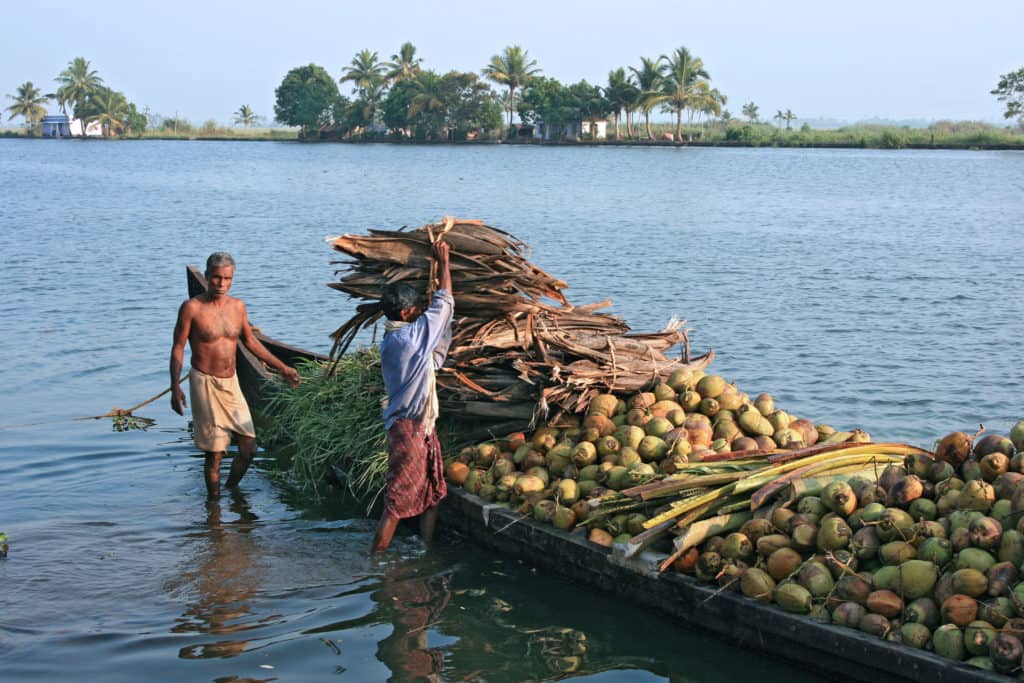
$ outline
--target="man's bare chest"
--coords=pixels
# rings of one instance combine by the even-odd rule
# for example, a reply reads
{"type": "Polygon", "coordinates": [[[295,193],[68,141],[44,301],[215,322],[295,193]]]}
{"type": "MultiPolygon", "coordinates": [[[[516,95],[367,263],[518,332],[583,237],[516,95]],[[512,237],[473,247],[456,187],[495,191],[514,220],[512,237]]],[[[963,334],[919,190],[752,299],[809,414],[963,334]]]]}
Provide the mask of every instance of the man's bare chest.
{"type": "Polygon", "coordinates": [[[195,317],[192,325],[191,336],[198,341],[209,342],[225,338],[235,340],[239,338],[241,331],[241,319],[234,311],[204,311],[195,317]]]}

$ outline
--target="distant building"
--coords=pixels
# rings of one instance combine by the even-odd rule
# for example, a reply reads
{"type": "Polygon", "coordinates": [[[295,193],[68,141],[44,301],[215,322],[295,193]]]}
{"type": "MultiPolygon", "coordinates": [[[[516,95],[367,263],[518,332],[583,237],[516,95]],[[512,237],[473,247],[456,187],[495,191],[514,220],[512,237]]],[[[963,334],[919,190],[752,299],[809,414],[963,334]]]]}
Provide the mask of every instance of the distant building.
{"type": "Polygon", "coordinates": [[[71,136],[70,127],[70,123],[67,115],[64,114],[46,115],[41,123],[43,137],[50,137],[59,138],[71,136]]]}
{"type": "MultiPolygon", "coordinates": [[[[85,137],[103,137],[103,126],[97,121],[91,121],[86,124],[85,129],[85,137]]],[[[83,120],[79,119],[73,119],[69,125],[71,136],[76,137],[82,137],[83,120]]]]}
{"type": "Polygon", "coordinates": [[[542,121],[536,121],[533,134],[535,139],[547,141],[569,140],[574,141],[606,140],[607,122],[603,120],[583,121],[561,125],[555,124],[549,125],[542,121]]]}

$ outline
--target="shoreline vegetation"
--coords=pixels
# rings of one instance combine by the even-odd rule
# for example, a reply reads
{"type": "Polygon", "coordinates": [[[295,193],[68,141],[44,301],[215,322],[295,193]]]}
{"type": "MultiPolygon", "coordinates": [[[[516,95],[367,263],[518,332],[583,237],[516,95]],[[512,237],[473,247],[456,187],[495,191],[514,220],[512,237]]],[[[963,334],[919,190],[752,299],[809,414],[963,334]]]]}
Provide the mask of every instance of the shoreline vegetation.
{"type": "Polygon", "coordinates": [[[8,121],[20,116],[24,125],[18,130],[0,129],[0,137],[64,137],[114,139],[332,142],[420,144],[511,144],[627,146],[767,147],[1024,150],[1024,68],[1003,75],[991,94],[1006,105],[1004,116],[1017,124],[1002,127],[978,121],[937,121],[924,128],[866,122],[835,128],[813,128],[789,108],[763,112],[753,100],[742,104],[736,117],[727,107],[730,98],[712,85],[712,78],[703,60],[684,46],[656,57],[639,57],[639,64],[611,69],[605,86],[582,81],[568,84],[547,76],[521,45],[510,45],[491,57],[479,72],[439,72],[426,68],[414,45],[407,41],[386,61],[369,49],[359,50],[337,78],[322,66],[312,63],[289,70],[275,90],[274,126],[245,103],[234,112],[232,127],[210,118],[197,127],[177,113],[168,117],[138,107],[123,93],[108,86],[85,57],[75,57],[55,79],[56,91],[48,94],[29,81],[8,96],[8,121]],[[63,116],[49,116],[46,104],[55,103],[63,116]],[[351,92],[344,95],[338,86],[350,86],[351,92]]]}
{"type": "MultiPolygon", "coordinates": [[[[297,128],[257,128],[201,127],[175,133],[163,129],[147,130],[138,135],[125,135],[112,138],[87,138],[96,140],[235,141],[365,144],[391,144],[413,146],[450,146],[507,144],[558,147],[574,146],[593,147],[675,147],[868,149],[1000,150],[1024,150],[1024,135],[982,123],[939,122],[927,128],[875,125],[854,125],[833,129],[781,130],[768,124],[750,125],[737,136],[717,128],[706,128],[698,138],[682,141],[669,140],[659,136],[658,132],[668,132],[669,124],[651,124],[655,139],[616,139],[614,135],[598,140],[585,139],[539,140],[531,138],[486,137],[467,140],[426,140],[387,135],[369,135],[343,138],[329,137],[316,140],[304,140],[297,128]]],[[[0,138],[47,140],[42,137],[28,134],[24,129],[0,129],[0,138]]]]}

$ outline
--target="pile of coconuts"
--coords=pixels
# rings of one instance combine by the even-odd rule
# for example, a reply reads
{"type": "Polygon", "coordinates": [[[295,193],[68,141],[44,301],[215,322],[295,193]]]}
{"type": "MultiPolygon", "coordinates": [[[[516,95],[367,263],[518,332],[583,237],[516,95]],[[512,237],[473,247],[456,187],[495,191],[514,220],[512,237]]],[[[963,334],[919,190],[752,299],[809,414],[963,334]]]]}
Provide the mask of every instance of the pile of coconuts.
{"type": "MultiPolygon", "coordinates": [[[[753,398],[719,376],[683,367],[648,391],[625,397],[609,393],[596,395],[589,403],[584,415],[564,415],[529,435],[518,433],[462,449],[445,467],[447,480],[488,501],[506,505],[569,532],[588,517],[591,507],[587,500],[642,484],[710,455],[742,451],[796,449],[817,444],[870,442],[870,436],[862,430],[841,431],[776,408],[773,397],[763,393],[753,398]]],[[[589,526],[589,540],[607,547],[641,532],[652,510],[607,515],[589,526]]]]}
{"type": "Polygon", "coordinates": [[[982,668],[1008,674],[1021,672],[1024,646],[1024,423],[1021,419],[1007,435],[951,433],[938,442],[934,459],[920,455],[907,456],[903,466],[889,465],[874,481],[859,477],[829,483],[818,496],[807,496],[757,515],[735,533],[713,537],[676,560],[674,569],[785,610],[860,631],[982,668]]]}

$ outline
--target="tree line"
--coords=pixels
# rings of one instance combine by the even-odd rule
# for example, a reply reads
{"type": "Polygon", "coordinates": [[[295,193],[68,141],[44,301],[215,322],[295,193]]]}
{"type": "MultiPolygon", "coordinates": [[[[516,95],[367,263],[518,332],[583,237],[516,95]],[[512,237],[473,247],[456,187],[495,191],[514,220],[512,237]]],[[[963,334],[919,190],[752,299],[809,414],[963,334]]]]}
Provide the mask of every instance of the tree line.
{"type": "MultiPolygon", "coordinates": [[[[594,85],[584,80],[568,85],[542,74],[542,70],[520,45],[511,45],[492,57],[479,74],[455,71],[443,74],[424,68],[413,44],[407,42],[386,62],[368,48],[357,53],[336,82],[322,66],[311,64],[290,70],[276,91],[275,117],[280,123],[300,127],[302,137],[319,137],[322,131],[344,136],[386,133],[429,139],[458,139],[474,133],[500,133],[502,111],[507,117],[506,130],[512,130],[514,113],[526,124],[541,122],[564,135],[574,123],[613,119],[616,138],[622,139],[622,121],[627,139],[640,139],[639,115],[643,115],[645,136],[653,140],[650,117],[656,109],[674,116],[675,125],[674,139],[683,140],[684,119],[688,129],[714,117],[729,119],[726,96],[713,86],[703,61],[684,46],[657,58],[641,57],[639,65],[610,70],[607,85],[594,85]],[[338,86],[352,83],[352,97],[341,96],[338,86]],[[485,81],[489,81],[502,90],[498,94],[485,81]]],[[[757,119],[754,103],[743,106],[757,119]]]]}
{"type": "Polygon", "coordinates": [[[137,109],[136,105],[128,100],[124,93],[108,87],[88,60],[82,57],[75,57],[55,79],[58,86],[55,92],[45,94],[29,80],[18,87],[14,95],[6,96],[15,103],[7,107],[10,121],[17,116],[22,116],[31,135],[49,112],[45,105],[52,99],[60,111],[82,121],[82,137],[91,122],[100,123],[104,137],[128,133],[140,134],[147,126],[147,117],[137,109]]]}

